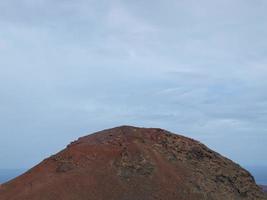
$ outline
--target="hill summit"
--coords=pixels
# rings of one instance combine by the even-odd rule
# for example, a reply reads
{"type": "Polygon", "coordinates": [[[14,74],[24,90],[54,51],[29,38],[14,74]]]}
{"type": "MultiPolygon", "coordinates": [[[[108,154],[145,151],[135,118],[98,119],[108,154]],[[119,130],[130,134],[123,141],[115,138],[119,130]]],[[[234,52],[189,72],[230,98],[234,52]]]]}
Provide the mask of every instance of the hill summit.
{"type": "Polygon", "coordinates": [[[140,128],[128,126],[124,126],[105,130],[80,138],[67,146],[67,148],[45,160],[24,174],[9,182],[4,184],[0,188],[0,200],[7,200],[226,200],[267,200],[263,192],[256,184],[253,177],[244,169],[237,164],[215,152],[199,142],[161,129],[153,128],[140,128]]]}

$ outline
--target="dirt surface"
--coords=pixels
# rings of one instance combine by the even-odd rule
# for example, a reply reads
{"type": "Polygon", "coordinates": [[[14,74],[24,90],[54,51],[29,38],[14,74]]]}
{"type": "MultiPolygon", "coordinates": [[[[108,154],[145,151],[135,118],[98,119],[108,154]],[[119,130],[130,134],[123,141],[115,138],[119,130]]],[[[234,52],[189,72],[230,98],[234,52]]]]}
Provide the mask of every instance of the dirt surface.
{"type": "Polygon", "coordinates": [[[24,174],[0,187],[0,200],[7,200],[153,200],[250,200],[262,200],[267,199],[260,187],[256,185],[253,177],[245,170],[230,160],[209,149],[204,145],[194,140],[159,129],[149,129],[126,126],[122,126],[92,134],[81,138],[67,146],[67,148],[45,160],[24,174]]]}

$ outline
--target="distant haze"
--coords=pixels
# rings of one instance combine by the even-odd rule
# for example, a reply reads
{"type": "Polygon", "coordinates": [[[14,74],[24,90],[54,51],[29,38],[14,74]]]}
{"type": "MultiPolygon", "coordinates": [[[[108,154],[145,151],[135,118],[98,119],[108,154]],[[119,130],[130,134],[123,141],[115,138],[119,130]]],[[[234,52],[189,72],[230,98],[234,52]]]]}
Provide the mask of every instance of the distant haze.
{"type": "Polygon", "coordinates": [[[159,127],[200,140],[211,148],[230,158],[244,166],[249,165],[267,166],[267,45],[267,0],[227,0],[219,1],[207,0],[195,1],[189,0],[169,1],[147,0],[143,1],[117,0],[104,1],[98,0],[0,0],[0,152],[1,168],[29,168],[48,156],[60,150],[71,141],[91,132],[124,124],[149,127],[159,127]]]}
{"type": "Polygon", "coordinates": [[[247,166],[246,169],[250,171],[250,172],[254,177],[257,183],[263,185],[267,185],[267,166],[247,166]]]}
{"type": "Polygon", "coordinates": [[[0,184],[3,183],[4,183],[20,175],[26,171],[27,170],[21,169],[0,169],[0,184]]]}

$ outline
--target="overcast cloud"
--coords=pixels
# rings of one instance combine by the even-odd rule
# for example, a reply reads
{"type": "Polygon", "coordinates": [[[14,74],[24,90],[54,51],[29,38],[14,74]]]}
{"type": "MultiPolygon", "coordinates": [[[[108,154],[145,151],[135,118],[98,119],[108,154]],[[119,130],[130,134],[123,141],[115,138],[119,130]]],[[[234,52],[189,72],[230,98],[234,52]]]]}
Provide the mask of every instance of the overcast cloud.
{"type": "Polygon", "coordinates": [[[172,0],[168,1],[150,0],[141,1],[115,0],[1,0],[0,5],[0,121],[1,125],[0,138],[0,168],[27,168],[39,162],[44,158],[61,149],[71,141],[90,132],[125,124],[149,127],[161,127],[199,140],[226,156],[243,165],[267,165],[267,44],[267,2],[263,0],[226,0],[222,1],[206,0],[197,1],[191,0],[172,0]]]}

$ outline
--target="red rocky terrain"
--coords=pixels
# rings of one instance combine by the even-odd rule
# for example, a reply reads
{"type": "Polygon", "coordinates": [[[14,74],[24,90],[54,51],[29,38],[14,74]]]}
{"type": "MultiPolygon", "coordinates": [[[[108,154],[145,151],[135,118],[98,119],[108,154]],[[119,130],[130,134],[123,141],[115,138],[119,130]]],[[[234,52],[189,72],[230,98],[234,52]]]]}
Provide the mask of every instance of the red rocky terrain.
{"type": "Polygon", "coordinates": [[[230,160],[211,150],[204,145],[194,140],[159,129],[123,126],[91,134],[81,138],[67,146],[67,148],[45,160],[24,174],[9,182],[4,184],[0,188],[0,200],[6,200],[263,200],[267,199],[260,187],[256,185],[253,177],[245,170],[230,160]]]}

